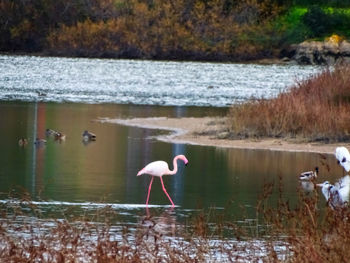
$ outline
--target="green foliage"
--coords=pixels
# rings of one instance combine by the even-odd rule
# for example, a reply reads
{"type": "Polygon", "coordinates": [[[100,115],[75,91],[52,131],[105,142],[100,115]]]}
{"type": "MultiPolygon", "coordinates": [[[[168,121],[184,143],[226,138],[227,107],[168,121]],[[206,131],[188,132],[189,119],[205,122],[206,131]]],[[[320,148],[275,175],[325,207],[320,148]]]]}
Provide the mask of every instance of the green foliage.
{"type": "Polygon", "coordinates": [[[302,18],[303,23],[309,28],[309,33],[308,37],[324,37],[328,35],[332,35],[334,33],[342,35],[350,36],[350,14],[348,10],[330,8],[324,9],[317,6],[311,6],[302,18]]]}
{"type": "Polygon", "coordinates": [[[317,6],[312,6],[308,11],[302,18],[303,23],[309,27],[310,28],[310,32],[312,32],[311,37],[315,37],[324,35],[327,31],[328,32],[330,27],[330,23],[329,19],[327,15],[323,10],[323,9],[317,6]]]}
{"type": "Polygon", "coordinates": [[[274,22],[274,26],[276,31],[280,32],[281,42],[287,44],[301,42],[306,38],[309,33],[309,30],[306,25],[302,22],[302,18],[304,14],[308,12],[307,8],[299,7],[294,7],[289,9],[286,13],[278,17],[274,22]]]}
{"type": "Polygon", "coordinates": [[[292,4],[298,6],[302,6],[306,7],[314,5],[325,7],[349,7],[350,5],[350,0],[292,0],[292,4]]]}

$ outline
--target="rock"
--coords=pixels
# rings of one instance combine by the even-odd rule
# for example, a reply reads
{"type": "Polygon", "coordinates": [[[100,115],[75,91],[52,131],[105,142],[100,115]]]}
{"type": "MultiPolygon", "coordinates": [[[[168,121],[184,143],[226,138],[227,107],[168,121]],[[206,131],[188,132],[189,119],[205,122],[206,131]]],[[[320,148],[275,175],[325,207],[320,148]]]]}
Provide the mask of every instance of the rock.
{"type": "Polygon", "coordinates": [[[350,43],[346,41],[342,41],[339,46],[339,52],[345,56],[350,56],[350,43]]]}
{"type": "Polygon", "coordinates": [[[281,60],[283,61],[281,62],[289,62],[290,60],[291,59],[287,57],[283,57],[281,60]]]}
{"type": "Polygon", "coordinates": [[[289,53],[294,55],[290,58],[295,61],[299,64],[326,65],[333,65],[337,63],[345,62],[350,63],[350,44],[347,40],[343,40],[339,42],[333,41],[305,41],[297,45],[291,46],[289,53]]]}

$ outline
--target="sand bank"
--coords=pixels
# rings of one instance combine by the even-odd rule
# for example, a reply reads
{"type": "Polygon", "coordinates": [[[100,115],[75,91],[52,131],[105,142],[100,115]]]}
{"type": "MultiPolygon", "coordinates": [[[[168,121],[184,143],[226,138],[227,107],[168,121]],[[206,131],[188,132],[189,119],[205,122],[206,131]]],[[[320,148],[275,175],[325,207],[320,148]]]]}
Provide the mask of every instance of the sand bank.
{"type": "Polygon", "coordinates": [[[167,142],[219,147],[247,149],[260,149],[278,151],[309,152],[333,154],[337,146],[342,146],[349,147],[349,144],[302,143],[296,143],[281,139],[245,139],[239,140],[225,139],[225,118],[203,117],[205,118],[194,118],[190,117],[186,118],[172,118],[160,117],[158,118],[144,118],[122,119],[114,119],[102,118],[98,120],[101,122],[116,123],[116,124],[143,128],[167,130],[171,132],[167,135],[162,135],[156,138],[167,142]]]}

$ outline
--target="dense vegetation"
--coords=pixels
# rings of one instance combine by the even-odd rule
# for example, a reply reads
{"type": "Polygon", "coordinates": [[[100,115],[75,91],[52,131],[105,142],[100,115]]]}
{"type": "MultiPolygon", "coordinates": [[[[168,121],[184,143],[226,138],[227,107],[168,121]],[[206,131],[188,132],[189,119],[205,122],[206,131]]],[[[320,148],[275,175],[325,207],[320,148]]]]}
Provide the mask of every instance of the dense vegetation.
{"type": "Polygon", "coordinates": [[[49,54],[71,56],[110,57],[164,59],[243,60],[277,56],[286,45],[302,41],[308,38],[321,38],[336,33],[347,38],[350,36],[350,1],[331,0],[327,1],[275,0],[193,0],[189,1],[181,0],[164,1],[160,0],[77,0],[73,1],[57,0],[5,0],[0,2],[0,51],[44,52],[49,54]]]}
{"type": "Polygon", "coordinates": [[[302,81],[291,88],[286,92],[279,94],[276,98],[268,100],[263,99],[259,99],[239,105],[233,105],[229,113],[230,119],[230,129],[234,137],[277,137],[306,139],[312,141],[348,141],[350,137],[350,65],[339,65],[333,70],[328,69],[309,79],[302,81]]]}

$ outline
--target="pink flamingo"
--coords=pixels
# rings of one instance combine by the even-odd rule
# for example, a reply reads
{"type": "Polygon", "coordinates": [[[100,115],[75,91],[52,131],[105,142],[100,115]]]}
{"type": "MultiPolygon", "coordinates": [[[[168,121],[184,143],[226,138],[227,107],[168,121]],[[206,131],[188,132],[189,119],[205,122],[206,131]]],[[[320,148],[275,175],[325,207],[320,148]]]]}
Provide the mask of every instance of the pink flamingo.
{"type": "Polygon", "coordinates": [[[163,191],[164,191],[171,203],[173,208],[175,206],[172,200],[166,190],[164,186],[164,184],[162,178],[163,175],[172,175],[176,174],[178,170],[177,161],[178,159],[182,160],[187,166],[188,162],[187,158],[183,155],[178,155],[174,157],[173,161],[173,165],[174,169],[173,170],[169,170],[168,164],[164,161],[156,161],[152,162],[147,165],[137,173],[137,177],[143,174],[148,174],[152,176],[149,186],[148,190],[148,194],[146,202],[146,206],[148,206],[148,203],[152,184],[155,176],[159,177],[161,181],[163,191]]]}

